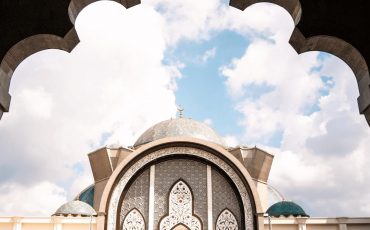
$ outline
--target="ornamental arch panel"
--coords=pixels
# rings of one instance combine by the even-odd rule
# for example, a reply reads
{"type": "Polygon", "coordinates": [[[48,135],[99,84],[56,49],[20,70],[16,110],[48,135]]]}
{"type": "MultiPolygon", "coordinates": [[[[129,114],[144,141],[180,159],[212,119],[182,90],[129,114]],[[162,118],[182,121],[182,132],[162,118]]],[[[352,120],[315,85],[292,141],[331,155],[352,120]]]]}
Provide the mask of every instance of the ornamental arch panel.
{"type": "Polygon", "coordinates": [[[181,179],[175,183],[172,187],[169,194],[168,201],[168,215],[161,219],[159,226],[159,230],[170,230],[179,225],[183,225],[187,228],[193,230],[202,230],[202,224],[198,217],[194,216],[194,209],[193,194],[190,187],[184,180],[181,179]]]}
{"type": "Polygon", "coordinates": [[[135,208],[128,213],[123,221],[122,230],[145,230],[145,222],[143,217],[141,213],[135,208]]]}
{"type": "Polygon", "coordinates": [[[261,207],[256,189],[249,175],[239,161],[222,148],[218,149],[226,153],[219,152],[211,148],[212,144],[192,138],[179,138],[191,141],[182,143],[169,141],[176,138],[169,138],[168,142],[164,145],[157,145],[164,140],[156,141],[142,147],[132,154],[131,159],[127,159],[118,166],[120,171],[116,171],[109,181],[104,191],[99,211],[107,213],[102,224],[104,230],[118,230],[122,219],[120,214],[124,200],[124,196],[133,184],[131,180],[143,170],[149,170],[149,203],[148,214],[142,214],[148,216],[147,229],[163,229],[170,230],[181,224],[192,230],[214,229],[216,222],[213,213],[217,209],[213,205],[212,193],[213,189],[212,170],[217,170],[228,182],[231,190],[235,191],[236,197],[234,207],[239,207],[238,214],[242,216],[234,217],[242,222],[240,228],[249,230],[260,229],[263,224],[261,207]],[[168,168],[168,173],[174,177],[169,180],[177,179],[175,183],[171,182],[171,188],[163,186],[167,194],[165,198],[167,206],[162,205],[166,212],[159,215],[159,222],[155,223],[156,202],[164,197],[160,194],[155,194],[155,188],[158,181],[165,181],[169,178],[160,175],[159,170],[161,164],[173,165],[168,168]],[[175,165],[188,165],[195,164],[204,175],[194,175],[183,173],[171,173],[181,168],[175,165]],[[206,178],[206,182],[200,178],[201,183],[194,181],[189,184],[187,179],[182,177],[199,177],[206,178]],[[203,202],[200,193],[206,194],[206,202],[203,202]],[[201,213],[204,208],[206,215],[201,213]],[[198,185],[197,190],[193,190],[198,185]]]}

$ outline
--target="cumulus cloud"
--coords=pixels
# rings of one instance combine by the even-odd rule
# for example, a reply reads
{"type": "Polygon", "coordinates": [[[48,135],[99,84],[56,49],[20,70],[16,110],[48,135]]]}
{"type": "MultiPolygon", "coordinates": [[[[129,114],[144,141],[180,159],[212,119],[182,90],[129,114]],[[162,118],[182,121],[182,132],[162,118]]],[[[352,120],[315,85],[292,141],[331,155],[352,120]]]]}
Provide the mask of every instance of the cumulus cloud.
{"type": "Polygon", "coordinates": [[[166,24],[165,28],[162,29],[167,42],[171,46],[176,45],[179,41],[186,40],[196,41],[209,39],[213,35],[222,30],[230,30],[243,35],[252,40],[256,38],[279,39],[289,40],[290,34],[294,26],[294,24],[289,13],[283,10],[282,8],[270,3],[260,3],[252,5],[242,12],[235,8],[228,6],[228,2],[220,0],[211,0],[203,1],[193,0],[183,1],[161,0],[149,0],[144,3],[156,9],[161,13],[166,24]],[[283,21],[286,23],[281,23],[283,21]]]}
{"type": "Polygon", "coordinates": [[[356,101],[358,94],[355,78],[349,67],[336,57],[330,56],[320,57],[317,52],[313,52],[297,55],[285,40],[286,36],[282,35],[272,35],[273,41],[266,39],[256,39],[249,46],[242,57],[234,60],[227,66],[221,67],[221,72],[226,78],[226,86],[235,101],[235,109],[243,114],[242,125],[244,129],[243,141],[250,145],[254,144],[271,147],[273,142],[278,142],[278,147],[273,150],[276,154],[270,177],[270,182],[283,192],[286,198],[295,200],[303,204],[312,215],[331,216],[345,215],[350,216],[369,215],[370,210],[361,203],[370,203],[362,194],[370,192],[370,186],[363,180],[369,175],[366,164],[370,158],[366,155],[370,133],[365,120],[358,112],[356,101]],[[362,197],[356,201],[354,197],[362,197]],[[362,206],[361,211],[357,208],[362,206]]]}
{"type": "Polygon", "coordinates": [[[213,122],[212,119],[208,118],[203,121],[203,122],[208,125],[211,126],[212,126],[213,122]]]}
{"type": "Polygon", "coordinates": [[[223,138],[227,146],[231,147],[235,147],[238,146],[238,145],[240,142],[236,136],[230,135],[226,135],[228,136],[224,136],[223,138]]]}
{"type": "Polygon", "coordinates": [[[214,47],[210,49],[205,51],[204,53],[200,58],[200,62],[202,63],[206,63],[209,59],[214,58],[216,54],[216,50],[218,50],[214,47]]]}
{"type": "Polygon", "coordinates": [[[353,118],[349,114],[345,113],[346,114],[340,114],[327,122],[325,125],[325,133],[317,136],[308,138],[306,142],[308,148],[312,150],[313,153],[320,154],[325,154],[335,156],[337,157],[343,154],[351,154],[352,150],[356,148],[360,142],[364,133],[361,126],[363,124],[355,122],[347,122],[353,118]]]}
{"type": "Polygon", "coordinates": [[[251,141],[261,140],[263,138],[265,144],[275,133],[284,129],[291,121],[290,117],[297,114],[301,114],[305,107],[311,106],[316,102],[318,93],[323,85],[317,73],[311,72],[311,68],[319,65],[317,58],[317,54],[312,53],[301,55],[297,55],[290,45],[283,41],[278,40],[274,43],[262,40],[258,40],[249,46],[242,58],[233,60],[231,64],[221,69],[222,73],[227,79],[226,83],[231,95],[239,101],[237,108],[245,117],[243,123],[246,129],[245,139],[251,141]],[[248,91],[261,92],[257,97],[248,97],[248,91]],[[259,85],[259,90],[255,88],[259,85]]]}
{"type": "MultiPolygon", "coordinates": [[[[369,194],[370,188],[366,180],[370,176],[366,167],[370,162],[366,152],[370,147],[368,140],[370,135],[365,120],[359,116],[355,99],[358,93],[353,75],[348,67],[333,57],[318,59],[318,53],[309,53],[298,55],[287,42],[294,26],[289,14],[279,7],[271,4],[254,4],[243,12],[229,7],[219,0],[199,1],[149,0],[139,6],[127,10],[115,2],[103,1],[90,5],[77,17],[76,26],[81,42],[70,54],[54,50],[43,51],[27,59],[16,69],[11,86],[12,102],[11,112],[3,117],[0,123],[1,169],[0,203],[9,205],[0,208],[0,215],[49,215],[59,206],[92,182],[86,155],[90,151],[105,144],[116,143],[131,145],[137,136],[154,123],[176,116],[175,93],[176,81],[181,75],[182,63],[164,64],[163,60],[168,49],[177,45],[183,40],[202,41],[223,30],[233,31],[252,41],[241,58],[235,59],[219,70],[225,77],[225,84],[235,103],[235,109],[243,115],[241,123],[245,134],[241,137],[231,134],[225,137],[228,144],[235,147],[241,140],[246,144],[264,146],[276,154],[271,174],[271,183],[285,194],[285,198],[298,200],[318,215],[369,215],[370,197],[361,194],[369,194]],[[321,76],[332,76],[333,85],[329,88],[321,76]],[[272,148],[272,141],[278,142],[278,147],[272,148]],[[48,205],[41,204],[43,200],[51,200],[48,205]],[[7,193],[10,189],[16,193],[7,193]]],[[[204,61],[216,54],[216,48],[204,54],[204,61]]]]}
{"type": "Polygon", "coordinates": [[[38,216],[40,215],[49,216],[55,212],[59,207],[67,201],[66,194],[64,189],[56,185],[49,182],[43,181],[45,182],[40,182],[31,187],[26,186],[15,183],[5,183],[0,186],[0,201],[1,205],[0,209],[0,213],[5,216],[14,216],[15,214],[19,216],[38,216]],[[13,212],[16,210],[16,213],[13,212]]]}
{"type": "MultiPolygon", "coordinates": [[[[80,188],[92,182],[86,154],[96,148],[109,143],[119,143],[125,145],[132,145],[135,139],[149,126],[159,121],[176,116],[175,91],[175,79],[180,76],[176,66],[162,64],[165,48],[165,40],[161,32],[163,25],[162,17],[154,10],[144,5],[128,11],[115,2],[103,2],[88,6],[78,17],[76,25],[81,42],[70,54],[56,50],[48,50],[36,54],[21,63],[14,74],[11,87],[12,105],[10,113],[5,115],[0,123],[0,142],[2,159],[0,163],[2,170],[1,183],[14,183],[16,190],[23,191],[21,185],[28,186],[31,191],[38,191],[40,197],[50,193],[47,186],[38,187],[38,182],[43,181],[69,187],[66,191],[69,198],[74,197],[80,188]]],[[[14,204],[13,214],[20,214],[16,204],[30,198],[26,196],[11,199],[14,204]]],[[[11,213],[11,207],[7,207],[4,213],[11,213]]],[[[59,199],[59,205],[65,201],[59,199]]],[[[39,214],[46,214],[45,210],[39,214]]]]}

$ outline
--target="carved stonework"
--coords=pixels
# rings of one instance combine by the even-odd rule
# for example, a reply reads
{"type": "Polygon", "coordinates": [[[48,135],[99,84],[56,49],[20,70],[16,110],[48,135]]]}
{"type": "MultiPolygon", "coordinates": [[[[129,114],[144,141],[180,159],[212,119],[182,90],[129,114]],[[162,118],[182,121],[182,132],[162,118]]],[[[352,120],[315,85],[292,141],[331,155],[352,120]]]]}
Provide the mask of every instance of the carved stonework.
{"type": "Polygon", "coordinates": [[[135,207],[141,214],[146,222],[148,219],[149,187],[149,168],[140,174],[127,189],[123,199],[122,204],[120,208],[120,213],[119,222],[122,227],[123,221],[130,211],[131,212],[135,207]]]}
{"type": "Polygon", "coordinates": [[[217,219],[216,224],[216,230],[238,230],[238,226],[237,221],[235,217],[231,211],[227,209],[223,210],[225,211],[222,211],[217,219]]]}
{"type": "Polygon", "coordinates": [[[118,206],[121,195],[127,184],[132,177],[141,169],[146,165],[151,163],[153,161],[166,156],[185,154],[191,156],[195,156],[205,160],[211,162],[216,165],[234,182],[241,197],[242,201],[242,205],[244,209],[244,213],[245,229],[250,230],[254,229],[253,213],[252,208],[251,201],[247,190],[244,184],[241,179],[231,166],[229,165],[216,155],[200,149],[189,147],[170,147],[158,150],[147,155],[142,158],[129,167],[126,172],[119,180],[111,195],[109,202],[107,218],[107,230],[117,230],[116,221],[117,216],[118,212],[118,206]]]}
{"type": "Polygon", "coordinates": [[[169,215],[163,218],[160,223],[160,230],[170,230],[177,225],[182,224],[187,227],[191,230],[201,230],[201,223],[197,217],[193,216],[193,199],[192,194],[190,189],[184,181],[180,180],[173,187],[169,195],[169,215]]]}
{"type": "Polygon", "coordinates": [[[215,225],[215,222],[218,218],[220,214],[226,209],[233,213],[237,221],[238,226],[242,227],[242,211],[240,205],[240,200],[238,199],[239,195],[237,193],[232,187],[229,181],[221,174],[216,169],[212,169],[212,204],[213,212],[212,214],[214,222],[213,225],[215,225]]]}
{"type": "MultiPolygon", "coordinates": [[[[169,213],[169,193],[173,187],[180,179],[186,182],[191,189],[194,203],[193,208],[193,212],[202,222],[202,229],[207,230],[207,223],[208,225],[207,216],[208,213],[207,208],[207,193],[203,191],[207,191],[207,165],[204,163],[199,161],[187,159],[167,159],[169,160],[162,161],[155,165],[155,179],[156,177],[154,188],[154,221],[153,226],[158,227],[161,219],[169,213]]],[[[227,207],[225,205],[220,211],[227,207]]]]}
{"type": "Polygon", "coordinates": [[[145,222],[142,215],[141,214],[137,209],[133,209],[128,213],[123,222],[122,230],[145,230],[145,222]]]}

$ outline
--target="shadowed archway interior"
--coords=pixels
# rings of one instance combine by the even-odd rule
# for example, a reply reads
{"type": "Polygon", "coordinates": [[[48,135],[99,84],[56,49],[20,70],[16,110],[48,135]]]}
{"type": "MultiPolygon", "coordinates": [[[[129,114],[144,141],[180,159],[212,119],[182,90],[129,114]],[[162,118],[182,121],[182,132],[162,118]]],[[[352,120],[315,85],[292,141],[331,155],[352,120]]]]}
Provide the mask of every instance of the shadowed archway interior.
{"type": "MultiPolygon", "coordinates": [[[[367,18],[367,13],[370,8],[370,1],[362,0],[351,3],[345,1],[323,0],[316,1],[306,0],[289,0],[267,1],[255,0],[251,1],[243,0],[230,0],[230,5],[241,10],[245,10],[248,6],[261,2],[269,2],[279,5],[288,11],[297,25],[289,41],[298,53],[310,51],[323,51],[328,52],[340,58],[347,63],[355,74],[360,94],[358,101],[359,112],[364,115],[370,125],[370,77],[367,63],[370,63],[370,47],[369,42],[370,36],[365,28],[369,28],[369,21],[362,18],[367,18]]],[[[80,42],[73,25],[77,16],[84,7],[98,0],[77,1],[63,0],[56,3],[45,0],[35,0],[31,2],[5,0],[0,2],[0,26],[3,35],[0,44],[0,58],[2,59],[0,67],[0,119],[4,112],[9,112],[11,97],[9,93],[9,89],[12,76],[18,65],[27,57],[39,51],[47,49],[59,49],[69,52],[80,42]]],[[[127,8],[140,4],[140,0],[114,0],[127,8]]]]}

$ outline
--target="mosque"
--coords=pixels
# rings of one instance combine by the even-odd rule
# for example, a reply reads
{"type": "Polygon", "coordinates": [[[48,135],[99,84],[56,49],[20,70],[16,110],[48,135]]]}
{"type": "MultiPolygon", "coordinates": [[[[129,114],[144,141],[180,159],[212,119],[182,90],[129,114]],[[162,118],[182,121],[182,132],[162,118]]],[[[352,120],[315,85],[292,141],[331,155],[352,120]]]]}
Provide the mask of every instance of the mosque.
{"type": "Polygon", "coordinates": [[[131,147],[106,147],[98,149],[88,154],[95,183],[78,194],[74,200],[60,206],[50,217],[23,218],[19,217],[0,218],[0,230],[80,230],[84,229],[111,230],[237,230],[241,229],[254,230],[370,230],[370,218],[322,218],[310,217],[301,206],[291,201],[286,201],[279,192],[267,183],[274,155],[256,147],[249,148],[244,146],[228,147],[220,136],[211,128],[204,123],[180,116],[177,118],[163,121],[146,130],[131,147]]]}
{"type": "MultiPolygon", "coordinates": [[[[47,217],[0,217],[0,230],[174,230],[238,230],[370,230],[370,218],[350,218],[344,217],[330,218],[309,216],[299,204],[285,200],[279,192],[268,184],[269,173],[274,158],[272,154],[256,147],[249,148],[244,146],[231,148],[226,145],[214,130],[203,123],[181,117],[158,123],[142,134],[132,147],[105,147],[88,154],[95,183],[78,194],[74,200],[60,206],[54,213],[47,217]]],[[[346,1],[281,0],[277,1],[248,0],[230,0],[230,5],[241,10],[259,2],[269,2],[279,5],[288,11],[296,25],[289,43],[299,53],[315,50],[326,51],[339,57],[349,65],[356,76],[360,95],[358,99],[359,110],[370,124],[370,83],[368,64],[370,60],[367,29],[369,20],[364,20],[368,15],[369,4],[362,0],[361,4],[346,1]],[[306,12],[302,18],[302,8],[306,12]]],[[[3,37],[0,44],[0,120],[3,113],[9,111],[10,102],[9,85],[16,67],[27,57],[36,52],[50,48],[61,49],[69,52],[80,42],[73,24],[79,13],[84,7],[96,0],[46,1],[48,0],[20,1],[4,0],[0,11],[7,19],[2,24],[3,37]]],[[[115,0],[127,8],[140,4],[141,0],[115,0]]]]}

